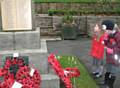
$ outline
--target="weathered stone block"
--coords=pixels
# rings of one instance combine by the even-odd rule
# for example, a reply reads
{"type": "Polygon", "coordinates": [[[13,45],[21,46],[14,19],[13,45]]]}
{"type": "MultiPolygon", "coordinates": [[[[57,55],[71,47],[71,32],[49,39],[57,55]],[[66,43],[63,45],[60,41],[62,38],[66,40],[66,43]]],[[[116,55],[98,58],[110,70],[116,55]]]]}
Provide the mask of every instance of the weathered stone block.
{"type": "Polygon", "coordinates": [[[40,76],[42,77],[41,88],[60,88],[60,83],[59,79],[56,75],[47,74],[40,76]]]}
{"type": "Polygon", "coordinates": [[[36,16],[36,25],[37,27],[41,27],[52,26],[52,17],[48,16],[38,16],[40,15],[36,16]]]}
{"type": "Polygon", "coordinates": [[[29,31],[27,32],[15,32],[15,48],[16,50],[25,49],[39,49],[40,47],[40,35],[39,31],[29,31]]]}
{"type": "Polygon", "coordinates": [[[14,44],[13,41],[14,43],[13,36],[13,32],[0,32],[0,51],[7,50],[13,50],[14,48],[13,49],[14,44]]]}

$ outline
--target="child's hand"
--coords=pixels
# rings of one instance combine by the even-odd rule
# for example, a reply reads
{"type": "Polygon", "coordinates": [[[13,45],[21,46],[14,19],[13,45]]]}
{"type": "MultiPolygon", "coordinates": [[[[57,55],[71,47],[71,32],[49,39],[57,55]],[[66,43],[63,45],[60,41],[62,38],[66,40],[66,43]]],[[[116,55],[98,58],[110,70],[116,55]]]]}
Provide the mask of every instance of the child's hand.
{"type": "Polygon", "coordinates": [[[113,54],[113,49],[109,48],[107,48],[107,53],[112,54],[113,54]]]}

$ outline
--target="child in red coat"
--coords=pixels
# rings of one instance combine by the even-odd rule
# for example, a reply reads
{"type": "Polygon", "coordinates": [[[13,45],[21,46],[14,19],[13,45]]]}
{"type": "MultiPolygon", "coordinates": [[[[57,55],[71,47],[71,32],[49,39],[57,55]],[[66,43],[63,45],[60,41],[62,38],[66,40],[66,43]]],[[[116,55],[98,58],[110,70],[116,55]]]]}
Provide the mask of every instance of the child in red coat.
{"type": "Polygon", "coordinates": [[[105,33],[104,35],[104,30],[101,30],[97,24],[96,25],[94,28],[94,32],[93,35],[91,49],[91,53],[90,51],[92,58],[93,56],[93,64],[95,67],[95,71],[93,71],[93,74],[97,77],[101,77],[103,72],[103,63],[104,49],[104,39],[105,33]]]}

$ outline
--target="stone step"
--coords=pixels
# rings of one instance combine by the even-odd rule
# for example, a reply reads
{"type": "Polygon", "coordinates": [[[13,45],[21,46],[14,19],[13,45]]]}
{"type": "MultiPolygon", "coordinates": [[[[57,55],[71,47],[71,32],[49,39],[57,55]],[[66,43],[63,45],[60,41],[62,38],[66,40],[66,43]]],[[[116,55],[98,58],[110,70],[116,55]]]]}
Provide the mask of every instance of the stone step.
{"type": "Polygon", "coordinates": [[[43,39],[47,41],[58,41],[62,40],[60,36],[41,36],[41,40],[43,40],[43,39]]]}
{"type": "Polygon", "coordinates": [[[41,88],[60,88],[60,81],[58,76],[51,74],[44,74],[42,75],[41,76],[41,88]]]}

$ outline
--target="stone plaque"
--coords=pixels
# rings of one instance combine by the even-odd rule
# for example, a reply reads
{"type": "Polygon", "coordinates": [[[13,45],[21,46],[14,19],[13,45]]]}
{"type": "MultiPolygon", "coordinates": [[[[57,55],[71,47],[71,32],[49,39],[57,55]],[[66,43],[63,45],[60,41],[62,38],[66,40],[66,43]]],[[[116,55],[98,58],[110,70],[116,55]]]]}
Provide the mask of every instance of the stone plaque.
{"type": "Polygon", "coordinates": [[[32,19],[31,4],[31,0],[2,0],[1,3],[2,20],[2,24],[3,30],[7,31],[12,30],[31,30],[32,28],[32,19]]]}

